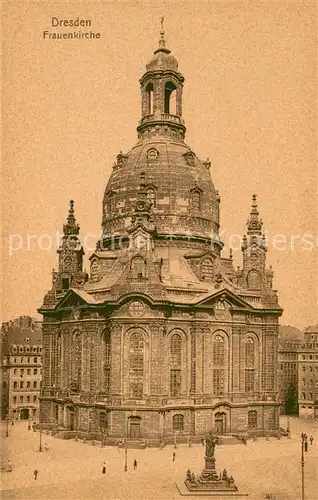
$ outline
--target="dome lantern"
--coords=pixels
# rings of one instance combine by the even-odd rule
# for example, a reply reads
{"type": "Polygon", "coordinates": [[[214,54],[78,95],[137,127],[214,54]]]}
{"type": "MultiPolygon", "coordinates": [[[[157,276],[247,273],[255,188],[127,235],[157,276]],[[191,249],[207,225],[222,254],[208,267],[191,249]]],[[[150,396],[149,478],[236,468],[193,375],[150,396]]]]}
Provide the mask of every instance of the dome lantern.
{"type": "Polygon", "coordinates": [[[163,19],[162,17],[159,45],[158,49],[154,51],[154,56],[146,66],[146,72],[140,80],[141,92],[141,119],[137,129],[139,138],[147,136],[154,127],[159,128],[167,127],[174,131],[175,135],[180,137],[183,141],[186,129],[182,117],[182,94],[184,78],[178,70],[178,63],[176,59],[168,48],[166,48],[165,35],[163,28],[163,19]]]}

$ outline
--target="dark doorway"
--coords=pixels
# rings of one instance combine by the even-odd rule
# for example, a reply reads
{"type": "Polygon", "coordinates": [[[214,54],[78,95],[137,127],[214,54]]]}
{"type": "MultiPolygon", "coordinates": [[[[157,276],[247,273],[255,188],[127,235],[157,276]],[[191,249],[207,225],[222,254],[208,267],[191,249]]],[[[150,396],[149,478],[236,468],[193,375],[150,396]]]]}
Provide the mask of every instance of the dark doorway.
{"type": "Polygon", "coordinates": [[[215,414],[215,433],[220,435],[224,435],[226,432],[226,414],[223,412],[219,412],[215,414]]]}
{"type": "Polygon", "coordinates": [[[129,437],[133,439],[139,439],[141,436],[141,419],[138,417],[130,417],[129,420],[129,437]]]}
{"type": "Polygon", "coordinates": [[[27,420],[29,417],[29,409],[23,408],[25,409],[21,409],[20,414],[20,418],[23,420],[27,420]]]}
{"type": "Polygon", "coordinates": [[[72,430],[73,431],[75,427],[75,419],[74,414],[75,413],[71,412],[69,414],[69,424],[70,430],[72,430]]]}

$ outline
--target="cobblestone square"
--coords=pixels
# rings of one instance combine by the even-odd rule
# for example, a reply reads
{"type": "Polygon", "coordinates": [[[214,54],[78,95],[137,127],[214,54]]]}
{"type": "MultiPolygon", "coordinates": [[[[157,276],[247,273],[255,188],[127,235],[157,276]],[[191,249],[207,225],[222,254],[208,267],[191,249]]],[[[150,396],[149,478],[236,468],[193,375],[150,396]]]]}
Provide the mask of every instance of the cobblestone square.
{"type": "MultiPolygon", "coordinates": [[[[204,448],[199,445],[188,446],[179,444],[176,451],[171,445],[164,449],[128,450],[128,471],[124,472],[124,450],[119,450],[115,447],[102,447],[79,442],[57,439],[42,433],[42,445],[48,444],[50,450],[39,452],[39,432],[28,431],[27,422],[19,422],[9,428],[9,437],[5,437],[5,426],[2,422],[3,461],[11,459],[13,469],[11,473],[2,472],[2,487],[3,499],[17,499],[22,500],[42,498],[47,500],[72,499],[95,500],[103,498],[114,500],[167,499],[180,499],[175,483],[184,481],[187,468],[200,473],[204,464],[204,448]],[[33,474],[34,468],[39,471],[36,483],[33,474]],[[104,460],[106,464],[106,475],[101,474],[104,460]],[[173,451],[177,452],[175,462],[171,461],[173,451]],[[138,463],[137,470],[133,469],[133,459],[138,463]]],[[[249,500],[263,500],[267,492],[273,495],[279,500],[301,500],[301,456],[300,433],[303,431],[314,436],[313,444],[305,455],[305,500],[318,500],[318,427],[317,422],[290,418],[292,439],[283,438],[279,439],[271,438],[268,442],[263,438],[243,444],[218,446],[216,452],[216,469],[221,472],[225,467],[234,478],[240,490],[247,492],[249,500]]],[[[281,422],[286,428],[286,418],[281,422]]]]}

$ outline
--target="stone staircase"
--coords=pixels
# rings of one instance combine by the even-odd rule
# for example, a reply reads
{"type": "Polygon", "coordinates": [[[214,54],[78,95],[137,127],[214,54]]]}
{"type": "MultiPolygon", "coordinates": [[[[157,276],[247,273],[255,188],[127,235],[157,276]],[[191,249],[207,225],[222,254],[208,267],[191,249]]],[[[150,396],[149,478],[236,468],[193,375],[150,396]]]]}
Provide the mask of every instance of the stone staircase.
{"type": "Polygon", "coordinates": [[[224,436],[218,436],[218,444],[221,445],[231,445],[242,444],[242,443],[236,436],[232,435],[226,435],[224,436]]]}

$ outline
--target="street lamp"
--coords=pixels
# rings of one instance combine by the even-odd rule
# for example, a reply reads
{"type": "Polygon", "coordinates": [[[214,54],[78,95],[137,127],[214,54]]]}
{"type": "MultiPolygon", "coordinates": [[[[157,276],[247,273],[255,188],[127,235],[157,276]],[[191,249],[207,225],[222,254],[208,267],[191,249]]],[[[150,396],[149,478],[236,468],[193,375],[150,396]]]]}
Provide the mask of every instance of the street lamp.
{"type": "Polygon", "coordinates": [[[40,429],[40,436],[39,434],[40,438],[39,447],[39,452],[42,452],[42,429],[40,429]]]}
{"type": "Polygon", "coordinates": [[[9,431],[8,433],[9,425],[9,416],[7,416],[6,419],[6,437],[9,437],[9,431]]]}
{"type": "Polygon", "coordinates": [[[107,429],[102,427],[100,428],[101,438],[101,447],[104,447],[106,443],[107,431],[107,429]]]}
{"type": "Polygon", "coordinates": [[[124,470],[126,473],[127,469],[127,444],[125,444],[125,461],[124,470]]]}
{"type": "Polygon", "coordinates": [[[291,435],[290,428],[290,420],[288,415],[287,418],[287,437],[289,438],[291,437],[290,433],[291,435]]]}
{"type": "Polygon", "coordinates": [[[173,438],[174,440],[174,449],[177,449],[177,434],[175,430],[173,438]]]}
{"type": "Polygon", "coordinates": [[[304,463],[305,465],[304,458],[304,451],[307,452],[308,448],[307,434],[303,433],[301,435],[301,469],[302,475],[301,473],[302,483],[302,495],[301,500],[305,500],[305,495],[304,476],[304,463]]]}

